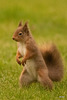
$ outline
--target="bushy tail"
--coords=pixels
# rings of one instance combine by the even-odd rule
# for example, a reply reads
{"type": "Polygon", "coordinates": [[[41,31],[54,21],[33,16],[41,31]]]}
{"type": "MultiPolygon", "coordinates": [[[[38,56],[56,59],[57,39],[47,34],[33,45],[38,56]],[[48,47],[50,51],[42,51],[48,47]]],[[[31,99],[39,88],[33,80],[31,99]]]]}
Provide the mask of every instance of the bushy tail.
{"type": "Polygon", "coordinates": [[[62,79],[63,75],[63,64],[60,54],[58,50],[54,44],[47,44],[49,45],[45,45],[41,46],[40,50],[45,61],[48,68],[49,76],[51,79],[51,80],[56,81],[60,81],[62,79]]]}

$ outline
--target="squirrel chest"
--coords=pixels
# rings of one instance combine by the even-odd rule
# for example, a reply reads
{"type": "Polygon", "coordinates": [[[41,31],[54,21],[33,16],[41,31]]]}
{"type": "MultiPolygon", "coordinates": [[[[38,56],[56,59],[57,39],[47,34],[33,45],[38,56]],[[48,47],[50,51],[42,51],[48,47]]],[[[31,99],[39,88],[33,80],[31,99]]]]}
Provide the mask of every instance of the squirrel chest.
{"type": "MultiPolygon", "coordinates": [[[[27,59],[25,66],[24,66],[30,75],[31,77],[35,79],[37,75],[36,74],[36,67],[35,69],[36,65],[33,59],[29,59],[28,61],[27,59]]],[[[19,46],[18,50],[23,57],[26,53],[26,48],[25,44],[20,44],[19,42],[19,46]]]]}

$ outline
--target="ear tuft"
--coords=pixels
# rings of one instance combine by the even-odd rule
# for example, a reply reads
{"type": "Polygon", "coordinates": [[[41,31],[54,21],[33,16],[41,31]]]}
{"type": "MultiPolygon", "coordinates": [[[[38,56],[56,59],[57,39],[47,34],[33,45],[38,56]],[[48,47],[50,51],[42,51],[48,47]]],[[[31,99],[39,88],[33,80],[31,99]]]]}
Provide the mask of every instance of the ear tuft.
{"type": "Polygon", "coordinates": [[[28,21],[26,21],[24,25],[25,28],[28,28],[28,21]]]}
{"type": "Polygon", "coordinates": [[[25,25],[28,25],[28,21],[27,22],[26,20],[25,25]]]}
{"type": "Polygon", "coordinates": [[[22,26],[22,21],[20,21],[18,27],[22,26]]]}
{"type": "Polygon", "coordinates": [[[24,32],[28,34],[29,34],[28,22],[28,21],[24,24],[23,28],[24,32]]]}

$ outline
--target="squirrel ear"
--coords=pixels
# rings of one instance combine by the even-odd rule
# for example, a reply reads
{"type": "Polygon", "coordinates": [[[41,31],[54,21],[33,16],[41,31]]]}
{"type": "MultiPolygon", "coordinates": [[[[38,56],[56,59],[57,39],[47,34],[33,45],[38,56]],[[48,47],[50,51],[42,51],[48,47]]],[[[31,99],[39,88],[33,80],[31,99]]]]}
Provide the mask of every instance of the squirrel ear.
{"type": "Polygon", "coordinates": [[[24,27],[27,28],[28,28],[28,22],[29,21],[25,22],[24,27]]]}
{"type": "Polygon", "coordinates": [[[22,21],[20,21],[18,27],[22,26],[22,21]]]}
{"type": "Polygon", "coordinates": [[[25,33],[29,33],[28,22],[28,21],[24,24],[23,29],[25,33]]]}

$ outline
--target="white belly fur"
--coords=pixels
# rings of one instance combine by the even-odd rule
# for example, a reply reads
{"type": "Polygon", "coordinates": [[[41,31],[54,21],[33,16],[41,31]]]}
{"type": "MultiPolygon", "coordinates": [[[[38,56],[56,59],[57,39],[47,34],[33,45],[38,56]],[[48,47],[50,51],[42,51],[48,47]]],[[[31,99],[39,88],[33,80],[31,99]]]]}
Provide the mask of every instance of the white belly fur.
{"type": "Polygon", "coordinates": [[[29,60],[27,60],[25,66],[28,72],[32,78],[36,79],[37,75],[36,74],[36,70],[35,66],[36,68],[35,62],[31,59],[29,60]]]}
{"type": "MultiPolygon", "coordinates": [[[[27,60],[25,66],[26,69],[31,77],[35,79],[36,77],[36,73],[35,66],[36,68],[35,62],[31,59],[29,60],[27,60]]],[[[22,54],[20,55],[24,56],[26,52],[26,48],[24,44],[19,44],[19,46],[18,51],[22,54]]]]}
{"type": "Polygon", "coordinates": [[[19,47],[18,50],[22,56],[24,56],[26,52],[26,48],[24,44],[19,43],[19,47]]]}

